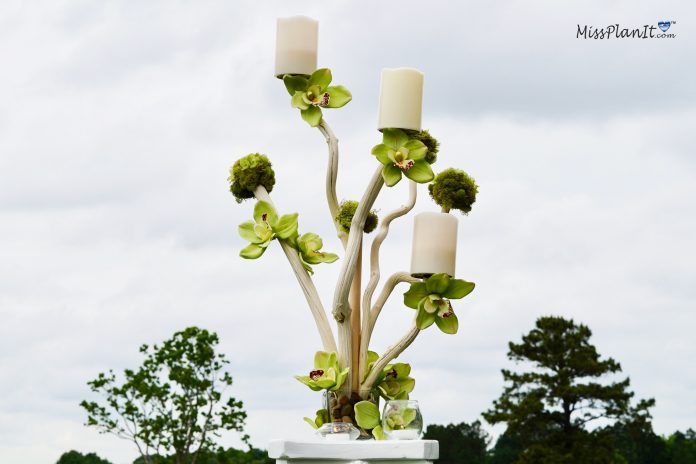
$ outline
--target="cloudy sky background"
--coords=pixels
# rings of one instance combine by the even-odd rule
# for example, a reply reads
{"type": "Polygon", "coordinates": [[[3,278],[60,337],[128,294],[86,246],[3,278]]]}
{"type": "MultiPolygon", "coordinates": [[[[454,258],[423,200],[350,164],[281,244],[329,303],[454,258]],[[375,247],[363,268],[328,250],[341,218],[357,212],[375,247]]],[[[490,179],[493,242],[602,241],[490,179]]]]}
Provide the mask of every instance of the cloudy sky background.
{"type": "MultiPolygon", "coordinates": [[[[102,370],[137,366],[139,344],[160,341],[186,326],[197,325],[218,332],[235,380],[233,391],[249,411],[248,430],[255,445],[264,448],[270,438],[310,435],[301,418],[316,409],[320,398],[291,378],[307,370],[319,342],[304,299],[278,246],[257,261],[241,261],[236,225],[249,218],[253,203],[236,204],[227,190],[227,168],[250,151],[269,154],[278,175],[273,195],[281,212],[299,211],[301,229],[322,234],[327,250],[339,251],[323,200],[325,141],[290,108],[286,92],[273,75],[275,17],[306,13],[320,20],[320,65],[333,68],[335,80],[351,88],[355,100],[343,109],[325,112],[341,142],[340,199],[358,199],[376,163],[368,150],[381,139],[375,129],[380,68],[411,65],[426,72],[423,124],[442,142],[436,170],[460,166],[476,178],[481,190],[472,214],[460,218],[458,274],[477,283],[476,291],[457,306],[461,327],[456,337],[432,330],[425,332],[400,359],[411,362],[426,422],[474,421],[499,394],[508,340],[517,340],[541,315],[558,314],[589,324],[600,352],[619,360],[639,397],[656,397],[654,426],[660,434],[696,426],[696,344],[692,336],[696,320],[696,182],[696,89],[693,34],[696,8],[685,1],[590,1],[560,4],[552,1],[438,2],[168,2],[15,1],[0,4],[0,462],[52,463],[66,450],[94,451],[119,464],[137,457],[133,445],[84,427],[85,416],[77,403],[89,395],[85,382],[102,370]],[[575,39],[576,24],[640,26],[673,19],[676,39],[594,41],[575,39]]],[[[395,222],[382,254],[383,275],[409,268],[411,221],[410,217],[395,222]]],[[[413,315],[394,297],[381,318],[373,347],[380,352],[405,332],[413,315]]],[[[321,265],[315,279],[326,304],[330,301],[339,265],[321,265]]],[[[383,192],[376,206],[383,214],[406,201],[406,183],[383,192]]],[[[436,209],[421,186],[417,212],[436,209]]],[[[224,444],[238,445],[238,438],[229,435],[224,444]]]]}

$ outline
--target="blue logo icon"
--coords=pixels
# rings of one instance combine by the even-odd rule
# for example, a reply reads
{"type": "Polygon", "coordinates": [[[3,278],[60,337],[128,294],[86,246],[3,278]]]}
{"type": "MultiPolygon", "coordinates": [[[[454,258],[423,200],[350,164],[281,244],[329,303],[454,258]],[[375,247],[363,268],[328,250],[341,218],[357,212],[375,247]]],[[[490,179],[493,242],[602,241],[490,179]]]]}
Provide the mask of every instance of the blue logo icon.
{"type": "Polygon", "coordinates": [[[658,27],[664,32],[665,32],[669,29],[671,25],[671,21],[659,21],[658,23],[658,27]]]}

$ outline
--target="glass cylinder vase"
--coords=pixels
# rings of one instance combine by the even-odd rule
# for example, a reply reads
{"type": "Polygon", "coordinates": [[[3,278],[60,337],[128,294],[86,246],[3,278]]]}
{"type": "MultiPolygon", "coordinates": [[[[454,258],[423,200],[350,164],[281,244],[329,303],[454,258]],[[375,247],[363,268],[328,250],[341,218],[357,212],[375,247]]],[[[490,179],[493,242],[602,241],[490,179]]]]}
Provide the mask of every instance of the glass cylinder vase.
{"type": "MultiPolygon", "coordinates": [[[[339,391],[334,392],[330,391],[325,391],[324,396],[324,407],[328,412],[329,420],[334,423],[347,423],[356,427],[361,432],[357,439],[369,439],[373,437],[369,430],[362,429],[355,421],[355,414],[354,405],[363,400],[358,394],[354,392],[349,394],[345,392],[339,391]]],[[[371,393],[367,400],[373,402],[379,409],[379,397],[371,393]]]]}

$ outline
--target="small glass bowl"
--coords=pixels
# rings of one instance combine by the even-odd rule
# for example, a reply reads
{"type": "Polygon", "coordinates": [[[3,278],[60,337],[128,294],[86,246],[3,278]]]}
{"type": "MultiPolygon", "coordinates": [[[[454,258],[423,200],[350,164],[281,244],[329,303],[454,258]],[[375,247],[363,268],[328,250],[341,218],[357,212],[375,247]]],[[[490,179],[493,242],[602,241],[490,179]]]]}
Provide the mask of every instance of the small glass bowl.
{"type": "Polygon", "coordinates": [[[389,400],[385,405],[382,416],[382,424],[383,432],[389,440],[417,440],[422,436],[423,422],[418,402],[414,400],[389,400]]]}

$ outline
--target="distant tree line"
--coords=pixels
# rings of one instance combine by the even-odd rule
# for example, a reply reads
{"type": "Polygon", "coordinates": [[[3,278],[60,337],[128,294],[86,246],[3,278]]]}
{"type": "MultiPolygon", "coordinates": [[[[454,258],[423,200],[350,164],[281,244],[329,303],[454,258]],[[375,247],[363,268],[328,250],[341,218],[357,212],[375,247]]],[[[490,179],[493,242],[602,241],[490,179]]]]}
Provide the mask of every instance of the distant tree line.
{"type": "Polygon", "coordinates": [[[506,430],[489,450],[490,438],[478,422],[429,426],[424,437],[440,441],[440,464],[696,464],[696,432],[690,429],[684,433],[676,432],[664,439],[653,431],[650,409],[656,404],[653,398],[634,401],[628,378],[612,381],[604,379],[621,372],[621,364],[610,358],[602,358],[590,342],[591,332],[587,326],[559,317],[543,317],[537,320],[535,328],[523,337],[521,343],[509,343],[508,358],[520,366],[518,371],[502,370],[505,385],[501,395],[482,416],[490,424],[506,424],[506,430]]]}
{"type": "MultiPolygon", "coordinates": [[[[259,449],[251,448],[245,451],[232,448],[224,449],[221,448],[216,451],[205,451],[199,454],[197,459],[197,463],[202,464],[274,464],[275,460],[268,458],[267,452],[259,449]]],[[[56,464],[113,464],[109,461],[101,458],[94,453],[82,454],[75,450],[64,453],[59,459],[56,464]]],[[[168,456],[151,456],[153,464],[175,464],[176,460],[176,455],[168,456]]],[[[144,464],[145,460],[140,456],[132,464],[144,464]]]]}
{"type": "MultiPolygon", "coordinates": [[[[538,319],[534,328],[517,343],[509,342],[508,358],[516,364],[517,370],[503,369],[504,391],[482,415],[489,424],[503,424],[507,427],[494,444],[479,422],[428,426],[424,436],[440,442],[440,464],[696,464],[696,431],[676,432],[665,438],[654,433],[650,411],[655,406],[655,399],[635,399],[628,378],[615,379],[622,371],[618,361],[600,356],[590,339],[592,334],[589,327],[561,317],[546,316],[538,319]]],[[[133,464],[272,464],[265,451],[251,448],[247,451],[217,448],[214,441],[224,429],[243,432],[245,413],[240,402],[221,393],[233,380],[224,369],[228,362],[224,355],[216,353],[217,335],[191,326],[160,345],[140,347],[146,359],[138,370],[125,370],[120,383],[113,372],[103,373],[88,383],[93,392],[102,396],[103,401],[84,401],[80,404],[88,413],[87,425],[133,441],[141,455],[133,464]]],[[[56,464],[112,464],[93,453],[85,454],[70,450],[56,464]]]]}
{"type": "MultiPolygon", "coordinates": [[[[690,428],[685,432],[678,431],[665,438],[654,433],[651,428],[647,429],[630,424],[617,424],[593,432],[593,438],[604,446],[608,444],[613,451],[606,462],[614,464],[696,464],[696,432],[690,428]]],[[[516,436],[506,432],[497,439],[493,447],[489,449],[491,438],[482,428],[480,420],[475,422],[444,425],[431,425],[426,429],[425,438],[438,440],[440,444],[440,457],[437,464],[516,464],[525,450],[524,437],[516,436]]],[[[564,462],[547,460],[537,462],[564,462]]]]}

